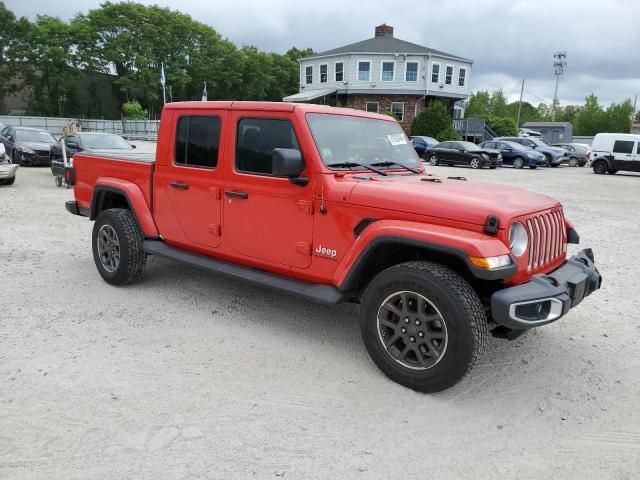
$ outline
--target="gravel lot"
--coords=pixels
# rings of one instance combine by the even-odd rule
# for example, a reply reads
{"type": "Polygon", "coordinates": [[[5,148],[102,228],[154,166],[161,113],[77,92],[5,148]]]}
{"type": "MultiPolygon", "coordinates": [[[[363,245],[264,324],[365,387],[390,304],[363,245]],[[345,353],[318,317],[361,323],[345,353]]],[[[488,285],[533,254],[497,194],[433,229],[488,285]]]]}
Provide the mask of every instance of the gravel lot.
{"type": "Polygon", "coordinates": [[[595,176],[588,168],[478,171],[462,168],[436,167],[435,172],[516,185],[560,198],[581,236],[583,247],[593,247],[604,281],[604,287],[558,323],[531,332],[513,342],[493,340],[481,364],[462,383],[445,392],[427,397],[388,381],[370,361],[360,339],[355,305],[320,306],[151,257],[143,281],[121,289],[102,282],[92,260],[90,244],[91,222],[66,213],[62,202],[72,198],[72,191],[56,188],[48,168],[20,168],[14,187],[0,187],[0,279],[3,291],[0,315],[0,479],[76,479],[385,478],[560,478],[637,479],[640,475],[640,272],[633,254],[639,235],[640,175],[595,176]]]}

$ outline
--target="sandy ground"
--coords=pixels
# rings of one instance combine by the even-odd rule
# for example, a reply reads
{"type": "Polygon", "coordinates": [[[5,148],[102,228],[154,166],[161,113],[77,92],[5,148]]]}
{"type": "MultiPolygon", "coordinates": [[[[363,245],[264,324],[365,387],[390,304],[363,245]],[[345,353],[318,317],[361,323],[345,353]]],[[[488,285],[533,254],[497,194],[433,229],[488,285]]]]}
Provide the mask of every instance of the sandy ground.
{"type": "Polygon", "coordinates": [[[639,235],[640,175],[595,176],[588,168],[479,171],[438,166],[436,172],[521,186],[560,198],[582,237],[582,245],[594,248],[605,286],[562,320],[511,342],[494,340],[481,364],[459,385],[443,393],[428,396],[405,389],[384,377],[370,361],[360,339],[355,306],[323,307],[155,258],[150,260],[142,282],[123,288],[111,287],[99,278],[90,253],[90,221],[67,214],[62,203],[73,196],[70,190],[56,188],[47,168],[21,168],[14,187],[0,187],[0,479],[211,479],[250,478],[337,479],[404,478],[463,479],[516,478],[637,479],[640,475],[640,271],[635,253],[639,235]]]}

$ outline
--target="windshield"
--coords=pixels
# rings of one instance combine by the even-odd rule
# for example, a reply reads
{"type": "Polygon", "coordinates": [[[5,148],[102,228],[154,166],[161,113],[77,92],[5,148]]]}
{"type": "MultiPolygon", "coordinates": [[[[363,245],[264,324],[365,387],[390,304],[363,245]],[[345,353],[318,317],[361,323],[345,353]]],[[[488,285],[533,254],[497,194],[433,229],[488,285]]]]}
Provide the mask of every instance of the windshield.
{"type": "Polygon", "coordinates": [[[542,141],[536,138],[530,137],[527,139],[531,141],[534,143],[538,146],[543,147],[547,147],[548,145],[542,141]]]}
{"type": "Polygon", "coordinates": [[[19,130],[19,128],[16,132],[16,140],[30,142],[55,143],[55,139],[49,133],[45,131],[31,130],[19,130]]]}
{"type": "Polygon", "coordinates": [[[510,142],[504,141],[506,142],[503,142],[506,146],[513,149],[514,150],[521,151],[528,150],[527,148],[520,144],[515,142],[510,142]]]}
{"type": "Polygon", "coordinates": [[[483,149],[479,147],[479,146],[471,142],[466,142],[462,141],[464,142],[457,142],[460,143],[464,147],[466,151],[478,151],[483,149]]]}
{"type": "MultiPolygon", "coordinates": [[[[307,120],[312,134],[321,157],[325,165],[348,162],[352,162],[367,165],[378,164],[382,162],[396,162],[417,169],[420,165],[420,161],[400,125],[395,122],[358,117],[308,113],[307,120]]],[[[398,168],[398,165],[386,165],[385,168],[398,168]]]]}
{"type": "Polygon", "coordinates": [[[85,148],[94,149],[132,149],[129,143],[121,137],[117,135],[103,134],[81,134],[81,140],[82,144],[85,148]]]}

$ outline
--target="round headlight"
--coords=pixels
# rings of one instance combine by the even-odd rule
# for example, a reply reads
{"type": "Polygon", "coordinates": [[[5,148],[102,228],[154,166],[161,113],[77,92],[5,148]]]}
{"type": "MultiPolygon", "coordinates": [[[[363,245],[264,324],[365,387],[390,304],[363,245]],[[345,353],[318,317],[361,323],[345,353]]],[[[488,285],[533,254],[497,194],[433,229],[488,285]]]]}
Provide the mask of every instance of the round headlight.
{"type": "Polygon", "coordinates": [[[510,230],[509,237],[510,248],[513,254],[519,257],[523,255],[527,249],[528,245],[528,236],[525,227],[519,222],[514,222],[511,226],[510,230]]]}

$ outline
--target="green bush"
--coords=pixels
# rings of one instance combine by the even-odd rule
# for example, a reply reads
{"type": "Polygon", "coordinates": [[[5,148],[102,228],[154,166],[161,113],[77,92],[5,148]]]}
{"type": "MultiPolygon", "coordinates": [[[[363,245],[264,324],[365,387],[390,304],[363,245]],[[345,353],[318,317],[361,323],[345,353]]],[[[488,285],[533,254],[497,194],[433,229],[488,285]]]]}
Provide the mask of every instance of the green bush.
{"type": "Polygon", "coordinates": [[[427,106],[414,120],[411,127],[411,135],[428,136],[439,138],[440,133],[447,131],[452,130],[452,120],[446,108],[442,102],[438,101],[432,101],[427,106]]]}
{"type": "Polygon", "coordinates": [[[497,136],[518,136],[519,132],[518,128],[515,121],[513,119],[506,117],[488,116],[486,120],[488,126],[495,132],[497,136]]]}
{"type": "Polygon", "coordinates": [[[441,142],[446,141],[458,141],[463,139],[458,132],[454,128],[450,126],[450,127],[437,134],[434,138],[441,142]]]}
{"type": "Polygon", "coordinates": [[[134,120],[143,120],[148,118],[148,112],[142,107],[138,101],[131,101],[125,102],[122,106],[122,114],[125,119],[134,120]]]}

